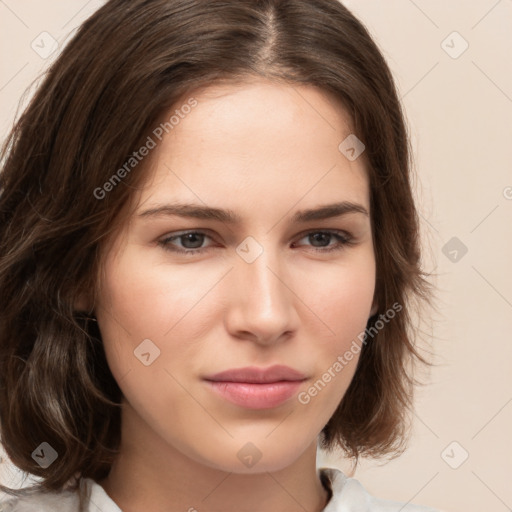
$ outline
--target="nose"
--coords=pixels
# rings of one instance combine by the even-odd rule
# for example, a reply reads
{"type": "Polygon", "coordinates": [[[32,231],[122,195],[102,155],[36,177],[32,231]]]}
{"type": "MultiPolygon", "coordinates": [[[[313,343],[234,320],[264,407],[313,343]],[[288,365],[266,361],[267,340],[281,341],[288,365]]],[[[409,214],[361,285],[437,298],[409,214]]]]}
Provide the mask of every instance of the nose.
{"type": "Polygon", "coordinates": [[[280,260],[277,250],[272,251],[267,248],[251,263],[235,254],[235,267],[230,273],[228,286],[230,297],[228,310],[226,314],[226,326],[228,331],[237,338],[250,340],[262,344],[271,344],[284,340],[297,329],[298,317],[296,306],[297,297],[293,291],[294,287],[290,273],[285,271],[284,262],[280,260]]]}

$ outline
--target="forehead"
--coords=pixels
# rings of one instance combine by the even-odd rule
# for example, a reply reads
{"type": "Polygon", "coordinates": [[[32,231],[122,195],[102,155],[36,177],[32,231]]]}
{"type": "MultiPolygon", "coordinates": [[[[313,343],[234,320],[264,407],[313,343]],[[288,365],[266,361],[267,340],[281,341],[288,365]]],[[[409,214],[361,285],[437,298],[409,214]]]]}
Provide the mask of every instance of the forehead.
{"type": "Polygon", "coordinates": [[[333,96],[313,86],[293,85],[259,80],[250,82],[216,85],[198,89],[181,99],[167,114],[168,119],[174,114],[175,123],[157,144],[155,159],[140,199],[144,204],[148,201],[162,202],[174,199],[202,201],[211,205],[224,205],[228,202],[243,204],[243,198],[254,206],[269,207],[277,201],[290,207],[298,201],[306,201],[308,207],[312,203],[350,200],[368,205],[368,184],[366,168],[362,157],[351,162],[339,149],[340,143],[352,133],[351,120],[342,103],[333,96]],[[181,109],[192,97],[197,103],[193,108],[181,109]]]}

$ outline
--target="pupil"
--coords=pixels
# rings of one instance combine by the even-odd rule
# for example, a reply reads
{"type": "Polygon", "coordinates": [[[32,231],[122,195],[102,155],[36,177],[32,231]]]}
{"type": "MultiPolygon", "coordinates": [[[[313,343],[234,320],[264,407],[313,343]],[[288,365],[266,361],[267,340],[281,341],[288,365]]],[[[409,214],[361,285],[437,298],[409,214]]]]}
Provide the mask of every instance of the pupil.
{"type": "Polygon", "coordinates": [[[182,239],[183,245],[187,248],[198,248],[202,245],[203,239],[202,240],[203,235],[196,233],[188,233],[190,234],[182,235],[182,239]],[[190,241],[192,246],[186,244],[190,243],[190,241]],[[194,240],[195,237],[195,242],[194,240]]]}

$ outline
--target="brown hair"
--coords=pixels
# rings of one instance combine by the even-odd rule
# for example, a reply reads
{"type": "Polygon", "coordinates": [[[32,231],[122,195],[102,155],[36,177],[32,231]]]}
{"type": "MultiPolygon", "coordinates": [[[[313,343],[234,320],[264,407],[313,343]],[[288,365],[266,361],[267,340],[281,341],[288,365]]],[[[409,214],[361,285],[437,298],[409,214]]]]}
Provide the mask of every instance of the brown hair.
{"type": "Polygon", "coordinates": [[[370,204],[377,273],[375,297],[380,311],[369,319],[367,328],[378,332],[364,341],[354,380],[322,432],[321,447],[330,450],[338,446],[356,460],[360,455],[380,456],[400,450],[405,434],[405,413],[411,406],[413,379],[410,362],[425,361],[414,344],[409,311],[413,299],[428,299],[429,284],[420,266],[419,226],[410,183],[411,158],[408,135],[395,85],[383,56],[363,25],[338,0],[110,0],[83,24],[51,68],[4,145],[0,189],[0,291],[2,298],[0,317],[0,431],[5,449],[12,462],[25,472],[42,477],[41,490],[61,490],[74,476],[100,480],[106,477],[119,447],[121,392],[108,367],[98,327],[73,306],[84,289],[95,298],[105,243],[126,216],[126,206],[145,177],[142,166],[126,175],[100,199],[97,192],[145,141],[168,111],[191,92],[219,81],[240,81],[259,76],[284,83],[313,85],[339,99],[352,117],[353,132],[364,144],[370,183],[370,204]],[[60,455],[47,469],[41,468],[30,455],[44,440],[60,455]],[[403,308],[383,329],[375,329],[380,315],[396,304],[403,308]]]}

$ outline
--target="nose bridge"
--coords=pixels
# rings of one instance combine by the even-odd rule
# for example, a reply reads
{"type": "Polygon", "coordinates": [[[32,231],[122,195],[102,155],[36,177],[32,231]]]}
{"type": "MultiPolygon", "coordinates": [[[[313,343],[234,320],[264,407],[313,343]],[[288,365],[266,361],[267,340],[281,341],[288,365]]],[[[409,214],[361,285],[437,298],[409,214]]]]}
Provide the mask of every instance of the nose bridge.
{"type": "Polygon", "coordinates": [[[237,313],[233,317],[239,320],[235,323],[238,330],[251,332],[261,338],[274,338],[291,328],[292,316],[291,293],[282,274],[285,262],[278,249],[267,238],[265,243],[256,241],[253,237],[249,237],[238,246],[234,274],[237,281],[236,292],[232,306],[237,313]]]}
{"type": "Polygon", "coordinates": [[[279,275],[281,272],[282,262],[277,249],[271,247],[268,238],[266,243],[256,241],[253,237],[249,237],[237,247],[237,253],[239,257],[237,273],[242,281],[247,285],[247,291],[252,300],[255,300],[270,307],[279,305],[277,303],[285,298],[286,294],[283,289],[284,285],[279,275]]]}

